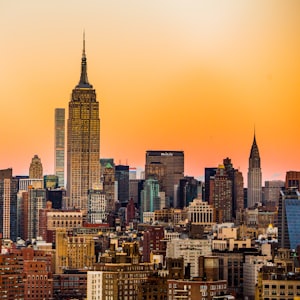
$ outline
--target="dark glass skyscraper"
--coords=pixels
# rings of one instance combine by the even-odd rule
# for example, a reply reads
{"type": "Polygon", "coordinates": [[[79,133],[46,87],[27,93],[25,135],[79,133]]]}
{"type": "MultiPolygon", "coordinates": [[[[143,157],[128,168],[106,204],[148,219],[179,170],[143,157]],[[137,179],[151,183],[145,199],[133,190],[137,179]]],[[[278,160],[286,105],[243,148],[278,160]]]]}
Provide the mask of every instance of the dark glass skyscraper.
{"type": "Polygon", "coordinates": [[[100,165],[99,161],[100,153],[100,130],[99,103],[96,98],[96,94],[95,90],[88,80],[87,73],[87,68],[85,48],[85,39],[83,39],[83,49],[81,63],[81,75],[78,85],[73,89],[71,99],[69,103],[69,112],[67,130],[67,195],[70,199],[71,206],[82,209],[87,209],[88,190],[95,188],[100,182],[100,165]]]}
{"type": "Polygon", "coordinates": [[[254,134],[254,138],[250,153],[249,161],[248,176],[248,180],[247,201],[247,207],[254,207],[256,203],[261,203],[262,201],[262,181],[261,164],[258,146],[257,147],[256,138],[254,134]]]}
{"type": "Polygon", "coordinates": [[[299,244],[300,246],[300,194],[297,188],[288,188],[280,191],[280,195],[278,213],[278,243],[280,248],[296,249],[299,244]]]}
{"type": "Polygon", "coordinates": [[[115,168],[115,180],[117,181],[118,185],[118,199],[121,205],[121,206],[125,207],[127,204],[129,200],[129,166],[123,165],[116,165],[115,168]]]}

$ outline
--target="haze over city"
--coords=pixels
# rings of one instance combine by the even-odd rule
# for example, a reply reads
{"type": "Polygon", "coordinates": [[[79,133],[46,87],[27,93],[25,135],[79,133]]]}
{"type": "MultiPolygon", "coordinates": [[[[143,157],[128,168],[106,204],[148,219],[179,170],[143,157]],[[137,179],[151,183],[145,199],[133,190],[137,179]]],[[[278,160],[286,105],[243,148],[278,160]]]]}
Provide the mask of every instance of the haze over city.
{"type": "Polygon", "coordinates": [[[0,90],[2,98],[0,116],[2,146],[0,150],[0,168],[12,167],[14,175],[28,174],[31,158],[36,154],[41,158],[45,174],[54,174],[54,109],[59,106],[67,109],[71,92],[79,80],[83,30],[86,36],[86,49],[89,81],[96,90],[100,108],[101,130],[101,157],[113,157],[117,163],[128,164],[132,167],[144,167],[146,150],[183,150],[185,154],[185,175],[202,176],[205,167],[217,166],[226,157],[230,157],[235,168],[240,168],[246,178],[248,159],[255,129],[261,160],[263,180],[284,179],[286,170],[300,170],[299,148],[300,144],[298,137],[299,129],[300,69],[300,1],[292,1],[115,1],[57,1],[45,2],[29,1],[1,1],[0,6],[1,57],[0,90]]]}

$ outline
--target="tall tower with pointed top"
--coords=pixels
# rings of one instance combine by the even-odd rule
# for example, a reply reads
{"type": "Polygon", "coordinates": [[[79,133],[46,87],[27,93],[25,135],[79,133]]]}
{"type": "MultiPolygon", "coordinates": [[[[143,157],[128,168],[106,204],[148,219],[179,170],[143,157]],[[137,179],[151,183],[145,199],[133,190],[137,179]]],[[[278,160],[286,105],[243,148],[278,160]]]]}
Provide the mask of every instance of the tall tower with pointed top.
{"type": "Polygon", "coordinates": [[[85,38],[83,35],[83,49],[81,63],[81,73],[79,82],[73,90],[69,104],[67,131],[67,195],[69,199],[70,206],[86,210],[87,208],[88,190],[95,188],[100,184],[100,165],[99,161],[100,155],[100,130],[99,103],[96,98],[96,94],[95,90],[88,80],[87,71],[87,63],[85,49],[85,38]]]}
{"type": "Polygon", "coordinates": [[[256,141],[256,137],[254,133],[254,137],[250,153],[249,161],[248,174],[248,179],[247,200],[247,207],[253,207],[256,203],[260,204],[262,201],[262,180],[261,165],[259,151],[256,141]]]}

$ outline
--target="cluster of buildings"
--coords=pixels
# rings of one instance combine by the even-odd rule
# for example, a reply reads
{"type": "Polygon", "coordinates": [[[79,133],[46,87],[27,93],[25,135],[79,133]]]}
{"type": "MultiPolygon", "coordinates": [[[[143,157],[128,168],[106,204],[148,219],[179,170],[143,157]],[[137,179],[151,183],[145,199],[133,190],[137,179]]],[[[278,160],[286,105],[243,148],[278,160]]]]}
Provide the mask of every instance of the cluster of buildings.
{"type": "Polygon", "coordinates": [[[300,297],[300,269],[299,265],[300,241],[300,171],[287,171],[285,181],[267,181],[263,187],[259,150],[255,136],[250,150],[247,188],[244,187],[243,174],[233,166],[230,158],[226,158],[217,166],[205,168],[204,182],[184,174],[184,151],[156,150],[146,151],[144,171],[138,177],[135,169],[125,165],[116,165],[113,158],[100,158],[100,113],[95,88],[88,82],[85,44],[83,40],[80,81],[73,90],[69,104],[67,126],[64,108],[55,108],[55,175],[44,175],[42,163],[38,155],[34,155],[29,167],[29,176],[13,176],[12,169],[0,170],[0,299],[71,299],[108,300],[193,299],[210,300],[215,299],[290,300],[300,297]]]}

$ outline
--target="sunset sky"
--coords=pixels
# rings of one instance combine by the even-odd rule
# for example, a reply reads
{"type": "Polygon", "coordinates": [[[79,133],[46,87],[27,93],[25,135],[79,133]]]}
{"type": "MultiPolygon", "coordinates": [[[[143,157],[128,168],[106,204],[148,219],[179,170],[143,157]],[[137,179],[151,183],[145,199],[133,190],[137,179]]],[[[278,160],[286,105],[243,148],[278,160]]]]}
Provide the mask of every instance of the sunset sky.
{"type": "Polygon", "coordinates": [[[32,157],[36,154],[41,158],[45,174],[54,174],[54,109],[60,107],[67,108],[72,90],[79,81],[83,33],[85,29],[88,72],[89,80],[96,90],[100,108],[101,130],[101,158],[113,157],[117,164],[128,164],[132,167],[144,167],[146,150],[183,150],[185,154],[185,174],[191,176],[203,176],[205,167],[216,167],[227,157],[231,158],[234,166],[242,171],[246,182],[249,156],[255,127],[257,143],[260,151],[263,180],[284,179],[286,171],[300,169],[300,0],[149,0],[92,0],[53,0],[49,1],[31,0],[0,0],[0,92],[1,98],[0,121],[0,168],[12,167],[14,175],[27,175],[32,157]]]}

